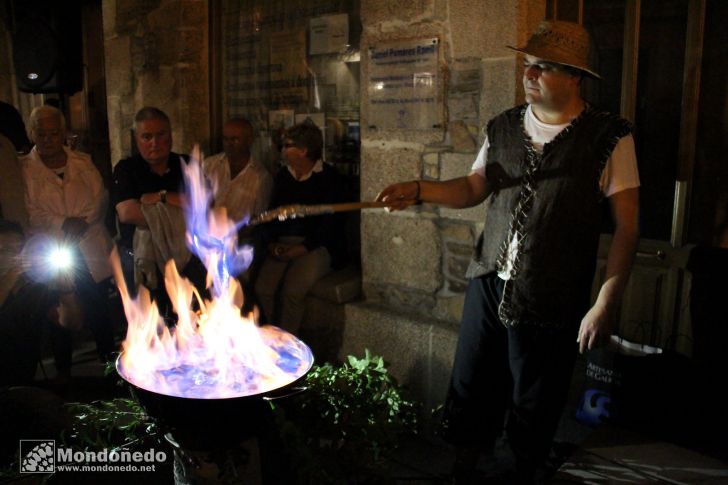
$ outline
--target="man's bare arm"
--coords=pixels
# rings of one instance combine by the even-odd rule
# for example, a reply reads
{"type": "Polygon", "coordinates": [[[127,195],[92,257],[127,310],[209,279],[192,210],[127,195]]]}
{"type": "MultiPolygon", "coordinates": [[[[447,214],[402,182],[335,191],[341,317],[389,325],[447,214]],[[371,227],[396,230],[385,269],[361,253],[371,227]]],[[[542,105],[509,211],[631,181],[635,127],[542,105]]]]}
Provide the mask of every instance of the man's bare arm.
{"type": "Polygon", "coordinates": [[[127,200],[120,202],[116,205],[116,210],[119,218],[119,222],[126,224],[133,224],[140,227],[148,227],[147,222],[141,210],[141,203],[136,199],[127,199],[127,200]]]}
{"type": "Polygon", "coordinates": [[[639,238],[638,218],[639,194],[638,189],[634,188],[619,192],[610,197],[610,204],[615,222],[615,231],[610,249],[608,254],[605,280],[600,289],[597,300],[581,322],[578,339],[580,352],[606,344],[615,327],[618,307],[629,277],[639,238]]]}
{"type": "MultiPolygon", "coordinates": [[[[142,227],[148,227],[146,220],[141,210],[141,204],[155,204],[161,202],[162,197],[160,192],[153,192],[143,194],[140,200],[130,199],[117,203],[116,208],[121,223],[132,224],[142,227]]],[[[167,192],[165,196],[166,198],[166,203],[179,207],[183,207],[186,201],[185,195],[174,192],[167,192]]]]}
{"type": "MultiPolygon", "coordinates": [[[[179,207],[183,207],[186,201],[185,196],[175,192],[165,192],[165,203],[179,207]]],[[[162,202],[162,196],[161,192],[150,192],[142,195],[140,199],[141,204],[154,204],[162,202]]]]}
{"type": "Polygon", "coordinates": [[[485,200],[491,192],[491,188],[486,183],[486,179],[477,173],[472,173],[468,176],[444,181],[427,181],[423,180],[398,183],[386,187],[377,197],[377,201],[392,202],[391,210],[401,210],[411,205],[415,202],[418,196],[420,201],[456,208],[463,208],[475,206],[485,200]]]}

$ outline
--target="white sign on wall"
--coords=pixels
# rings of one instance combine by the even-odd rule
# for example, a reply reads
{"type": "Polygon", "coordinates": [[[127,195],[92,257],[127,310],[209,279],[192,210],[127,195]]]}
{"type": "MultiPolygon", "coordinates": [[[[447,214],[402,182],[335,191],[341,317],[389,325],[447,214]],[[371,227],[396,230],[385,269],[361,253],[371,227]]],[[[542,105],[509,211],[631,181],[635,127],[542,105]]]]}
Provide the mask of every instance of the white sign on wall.
{"type": "Polygon", "coordinates": [[[404,42],[389,43],[370,47],[367,85],[368,93],[368,123],[371,128],[387,129],[430,130],[442,127],[443,105],[438,67],[439,51],[438,39],[429,38],[404,42]]]}

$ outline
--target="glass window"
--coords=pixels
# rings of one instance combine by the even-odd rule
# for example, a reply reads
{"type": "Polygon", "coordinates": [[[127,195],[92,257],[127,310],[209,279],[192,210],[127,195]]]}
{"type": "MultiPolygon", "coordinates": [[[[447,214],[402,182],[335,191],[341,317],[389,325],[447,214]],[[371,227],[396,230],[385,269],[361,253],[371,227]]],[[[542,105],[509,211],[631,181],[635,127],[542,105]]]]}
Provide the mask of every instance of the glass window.
{"type": "Polygon", "coordinates": [[[223,97],[222,117],[247,117],[259,131],[256,156],[275,172],[279,162],[281,129],[310,117],[324,132],[325,146],[324,160],[333,164],[345,175],[357,176],[359,171],[359,43],[361,32],[359,13],[359,0],[223,0],[220,15],[222,34],[222,76],[220,89],[223,97]]]}
{"type": "MultiPolygon", "coordinates": [[[[635,108],[635,142],[641,181],[640,196],[641,219],[640,224],[642,238],[668,240],[671,234],[681,117],[681,107],[687,15],[686,2],[679,0],[644,0],[641,5],[635,108]]],[[[619,114],[622,94],[622,65],[624,54],[625,0],[620,0],[584,1],[584,24],[592,35],[594,48],[592,54],[597,70],[604,78],[600,81],[589,81],[585,83],[584,98],[602,108],[619,114]]]]}

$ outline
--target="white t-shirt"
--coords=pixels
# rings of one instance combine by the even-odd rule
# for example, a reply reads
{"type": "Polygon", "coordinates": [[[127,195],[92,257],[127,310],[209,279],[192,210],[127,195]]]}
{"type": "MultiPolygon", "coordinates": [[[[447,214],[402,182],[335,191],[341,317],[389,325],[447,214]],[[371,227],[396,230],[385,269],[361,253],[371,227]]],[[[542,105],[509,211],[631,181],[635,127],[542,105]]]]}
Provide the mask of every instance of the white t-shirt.
{"type": "MultiPolygon", "coordinates": [[[[619,140],[606,163],[600,179],[600,187],[605,196],[609,197],[621,191],[632,188],[639,187],[640,183],[633,138],[630,133],[619,140]]],[[[525,113],[524,122],[525,129],[537,151],[541,152],[545,144],[554,139],[570,123],[560,124],[546,124],[537,119],[529,105],[525,113]]],[[[471,173],[476,173],[485,178],[485,168],[489,143],[487,136],[471,168],[471,173]]],[[[509,279],[518,242],[515,234],[509,246],[507,261],[503,271],[499,272],[499,277],[505,280],[509,279]]]]}

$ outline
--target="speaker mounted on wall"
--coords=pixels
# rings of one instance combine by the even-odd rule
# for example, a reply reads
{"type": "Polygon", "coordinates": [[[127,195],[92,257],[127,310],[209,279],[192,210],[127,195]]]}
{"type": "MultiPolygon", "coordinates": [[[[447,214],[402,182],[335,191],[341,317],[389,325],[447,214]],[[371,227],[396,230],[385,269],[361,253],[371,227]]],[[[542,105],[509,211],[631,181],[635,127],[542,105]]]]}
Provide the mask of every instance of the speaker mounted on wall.
{"type": "Polygon", "coordinates": [[[61,2],[15,0],[13,4],[13,58],[18,87],[21,91],[33,93],[55,93],[72,94],[81,90],[83,85],[81,4],[77,1],[61,2]]]}

